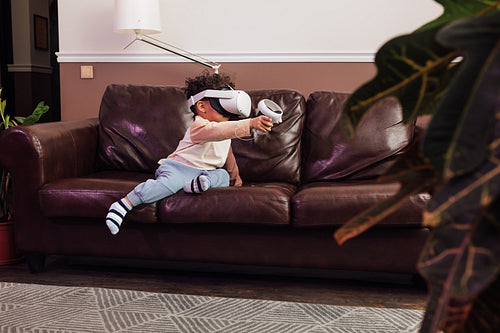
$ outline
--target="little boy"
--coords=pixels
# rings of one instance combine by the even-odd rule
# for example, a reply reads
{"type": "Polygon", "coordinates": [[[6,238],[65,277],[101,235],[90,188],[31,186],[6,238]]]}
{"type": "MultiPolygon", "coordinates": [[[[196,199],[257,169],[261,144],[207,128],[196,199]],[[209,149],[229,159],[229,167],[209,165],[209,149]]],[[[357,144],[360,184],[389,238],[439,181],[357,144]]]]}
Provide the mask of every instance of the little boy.
{"type": "MultiPolygon", "coordinates": [[[[231,147],[231,139],[251,135],[251,129],[269,132],[273,125],[271,118],[264,116],[228,122],[234,116],[225,110],[220,104],[210,98],[204,98],[194,103],[191,108],[194,114],[194,121],[186,132],[175,151],[166,158],[159,161],[160,165],[156,171],[154,179],[150,179],[138,185],[122,199],[112,204],[106,217],[106,224],[113,235],[118,233],[125,216],[132,208],[141,204],[154,202],[174,194],[182,189],[188,193],[200,193],[212,188],[229,186],[231,181],[236,186],[241,186],[242,182],[239,176],[239,171],[231,147]]],[[[185,94],[188,99],[195,95],[208,89],[217,89],[227,87],[235,88],[229,76],[205,72],[200,76],[186,80],[185,94]]]]}

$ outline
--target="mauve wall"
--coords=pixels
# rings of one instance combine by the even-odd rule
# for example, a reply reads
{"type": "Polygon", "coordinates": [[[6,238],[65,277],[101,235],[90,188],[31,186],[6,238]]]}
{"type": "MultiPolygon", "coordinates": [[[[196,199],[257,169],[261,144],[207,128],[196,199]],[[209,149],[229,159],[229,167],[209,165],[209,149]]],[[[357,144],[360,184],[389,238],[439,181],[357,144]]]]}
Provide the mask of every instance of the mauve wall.
{"type": "MultiPolygon", "coordinates": [[[[186,77],[198,75],[204,69],[200,65],[185,63],[61,63],[61,98],[62,120],[73,120],[97,117],[101,98],[106,86],[112,83],[135,84],[168,85],[183,85],[186,77]],[[94,70],[94,79],[80,79],[80,65],[92,65],[94,70]]],[[[323,90],[345,91],[350,92],[370,78],[375,74],[375,67],[373,63],[230,63],[222,65],[221,72],[226,72],[233,75],[237,88],[245,90],[273,88],[289,88],[301,91],[306,98],[312,91],[323,90]]]]}

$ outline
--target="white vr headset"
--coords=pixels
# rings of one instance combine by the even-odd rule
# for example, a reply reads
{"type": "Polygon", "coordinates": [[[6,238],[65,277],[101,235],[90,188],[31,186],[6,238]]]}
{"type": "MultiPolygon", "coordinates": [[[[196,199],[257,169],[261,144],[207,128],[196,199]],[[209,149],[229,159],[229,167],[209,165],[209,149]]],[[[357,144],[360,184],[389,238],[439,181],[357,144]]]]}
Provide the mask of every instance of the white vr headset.
{"type": "Polygon", "coordinates": [[[251,106],[251,98],[246,92],[239,90],[217,90],[207,89],[189,98],[188,103],[189,107],[193,106],[199,101],[205,98],[209,98],[211,106],[219,113],[230,118],[244,117],[246,118],[250,116],[251,106]]]}

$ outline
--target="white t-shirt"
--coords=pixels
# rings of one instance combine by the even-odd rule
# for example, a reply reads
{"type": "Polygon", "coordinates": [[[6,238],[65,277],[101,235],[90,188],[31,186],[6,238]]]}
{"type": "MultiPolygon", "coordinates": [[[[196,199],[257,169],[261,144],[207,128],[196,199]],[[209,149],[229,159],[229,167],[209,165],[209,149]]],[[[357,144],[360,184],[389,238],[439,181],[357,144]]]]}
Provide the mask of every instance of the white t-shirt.
{"type": "MultiPolygon", "coordinates": [[[[212,170],[223,167],[227,159],[231,144],[231,139],[250,135],[250,119],[246,119],[237,121],[213,122],[196,115],[194,121],[188,129],[174,152],[168,156],[168,158],[200,170],[212,170]]],[[[160,159],[159,163],[163,162],[160,159]]]]}

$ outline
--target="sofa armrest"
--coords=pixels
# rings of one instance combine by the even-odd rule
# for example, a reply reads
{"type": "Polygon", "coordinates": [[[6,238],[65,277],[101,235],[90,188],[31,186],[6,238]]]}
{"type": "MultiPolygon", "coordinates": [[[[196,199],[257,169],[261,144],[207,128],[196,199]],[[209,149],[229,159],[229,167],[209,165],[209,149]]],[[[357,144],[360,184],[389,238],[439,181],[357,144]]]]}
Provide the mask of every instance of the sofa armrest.
{"type": "Polygon", "coordinates": [[[16,237],[21,249],[27,251],[36,250],[43,234],[43,218],[40,212],[38,197],[38,190],[42,185],[61,178],[75,177],[85,175],[94,171],[97,151],[98,131],[98,119],[93,119],[86,120],[45,123],[12,127],[4,131],[0,137],[0,165],[11,173],[14,205],[14,217],[16,224],[16,237]]]}
{"type": "Polygon", "coordinates": [[[18,174],[23,178],[27,177],[32,179],[36,178],[39,185],[61,178],[80,176],[94,171],[97,149],[98,119],[88,119],[86,120],[45,123],[22,126],[12,127],[5,131],[0,138],[0,165],[10,171],[15,181],[18,174]]]}

